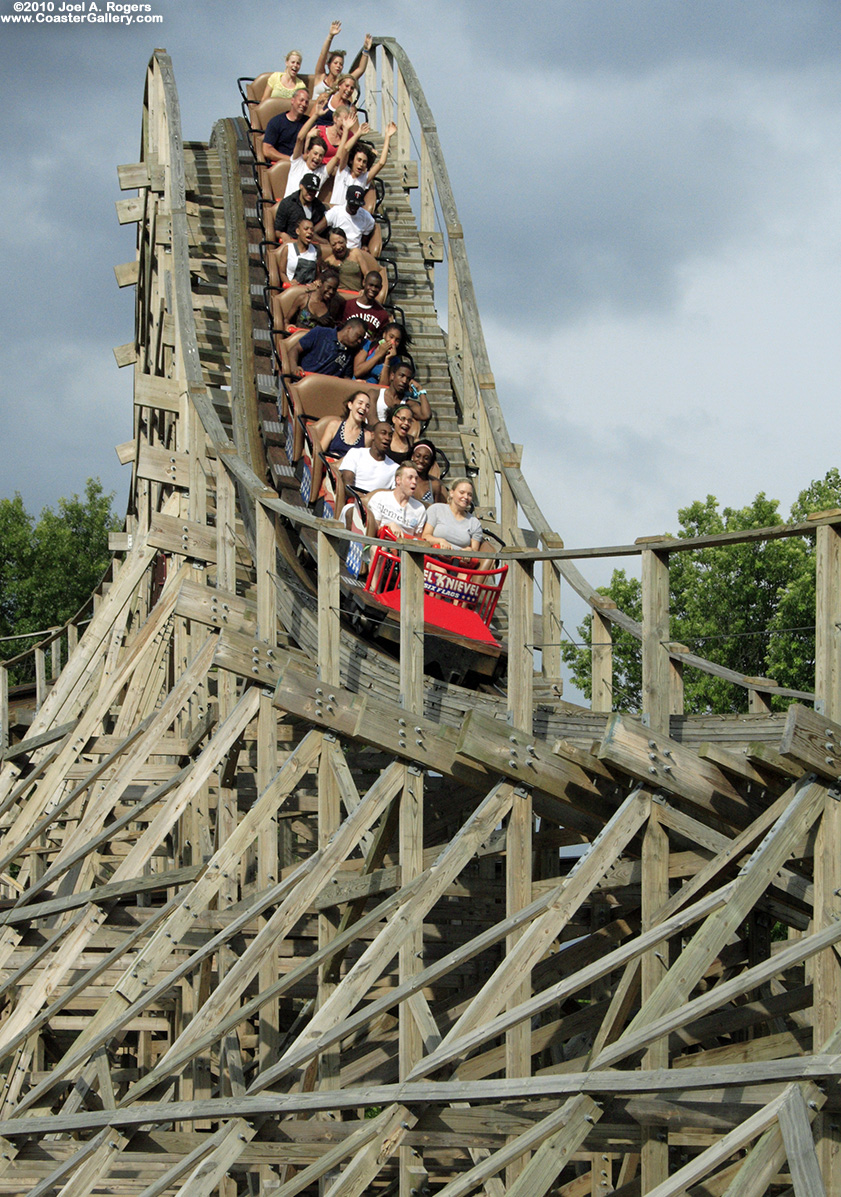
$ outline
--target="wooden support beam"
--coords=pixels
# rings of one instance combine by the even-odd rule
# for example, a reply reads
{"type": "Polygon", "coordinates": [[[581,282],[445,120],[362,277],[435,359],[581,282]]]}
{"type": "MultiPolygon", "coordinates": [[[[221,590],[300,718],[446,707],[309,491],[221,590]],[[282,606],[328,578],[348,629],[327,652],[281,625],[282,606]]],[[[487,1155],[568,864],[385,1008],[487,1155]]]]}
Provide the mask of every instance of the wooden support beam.
{"type": "MultiPolygon", "coordinates": [[[[659,805],[652,802],[650,815],[643,837],[642,862],[642,925],[644,931],[654,926],[669,897],[669,848],[668,835],[659,818],[659,805]]],[[[669,1155],[668,1134],[666,1126],[646,1125],[642,1129],[640,1161],[642,1191],[647,1192],[665,1181],[669,1172],[669,1155]]],[[[641,1000],[644,1005],[656,991],[669,968],[662,951],[655,949],[646,953],[641,959],[641,1000]]],[[[665,1069],[669,1067],[668,1039],[664,1036],[652,1041],[643,1058],[642,1067],[646,1069],[665,1069]]]]}
{"type": "MultiPolygon", "coordinates": [[[[823,705],[823,713],[836,727],[825,726],[835,734],[825,737],[824,744],[835,744],[840,730],[836,728],[841,721],[841,555],[841,533],[836,525],[822,525],[816,531],[816,695],[823,705]]],[[[836,779],[819,828],[814,851],[814,924],[817,928],[826,927],[841,916],[841,806],[836,779]]],[[[814,993],[813,1022],[815,1043],[825,1043],[834,1030],[841,1007],[841,962],[835,952],[825,951],[815,960],[813,977],[814,993]]],[[[837,1121],[822,1113],[817,1120],[816,1137],[821,1174],[829,1197],[841,1197],[841,1134],[837,1121]]],[[[832,765],[824,764],[821,772],[834,767],[839,751],[824,748],[823,759],[831,759],[832,765]]],[[[801,735],[798,739],[801,753],[807,750],[801,735]]],[[[816,748],[820,760],[820,740],[818,736],[816,748]]],[[[792,734],[792,742],[786,746],[793,748],[797,742],[792,734]]]]}
{"type": "Polygon", "coordinates": [[[642,555],[642,605],[643,609],[642,662],[642,700],[643,718],[652,733],[668,735],[670,707],[669,690],[669,658],[665,645],[669,640],[669,562],[667,553],[644,548],[642,555]]]}

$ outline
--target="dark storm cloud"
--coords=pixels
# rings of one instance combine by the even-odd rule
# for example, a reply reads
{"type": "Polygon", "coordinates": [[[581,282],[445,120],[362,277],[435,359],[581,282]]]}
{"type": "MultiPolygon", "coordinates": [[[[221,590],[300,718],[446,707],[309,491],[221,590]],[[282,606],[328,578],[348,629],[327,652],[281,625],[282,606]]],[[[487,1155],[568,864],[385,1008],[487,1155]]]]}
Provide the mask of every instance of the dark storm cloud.
{"type": "MultiPolygon", "coordinates": [[[[525,161],[495,204],[483,206],[481,243],[467,243],[480,289],[494,308],[503,304],[500,280],[521,280],[523,257],[529,258],[529,294],[538,302],[532,318],[549,322],[574,318],[593,308],[632,311],[667,308],[677,300],[681,267],[697,256],[718,253],[734,239],[757,231],[767,218],[768,188],[777,154],[764,132],[711,114],[655,110],[618,113],[615,124],[607,129],[598,122],[572,145],[561,145],[545,159],[543,175],[530,173],[525,161]],[[522,205],[528,213],[527,230],[511,219],[513,205],[522,205]],[[493,245],[493,261],[481,251],[493,245]]],[[[532,161],[541,160],[536,146],[532,161]]]]}
{"type": "Polygon", "coordinates": [[[584,4],[577,0],[539,0],[529,6],[528,19],[514,21],[510,7],[491,7],[469,26],[479,48],[497,51],[503,43],[520,71],[525,63],[538,72],[557,70],[588,74],[601,69],[637,75],[677,61],[708,60],[785,71],[837,60],[841,45],[841,22],[837,0],[597,0],[584,4]]]}

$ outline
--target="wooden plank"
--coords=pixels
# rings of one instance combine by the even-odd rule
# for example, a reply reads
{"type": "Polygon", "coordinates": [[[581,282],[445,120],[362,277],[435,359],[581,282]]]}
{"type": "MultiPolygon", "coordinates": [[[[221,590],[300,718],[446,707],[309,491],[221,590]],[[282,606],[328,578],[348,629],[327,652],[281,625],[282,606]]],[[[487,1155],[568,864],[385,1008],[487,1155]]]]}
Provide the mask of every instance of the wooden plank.
{"type": "Polygon", "coordinates": [[[150,167],[145,161],[141,163],[118,165],[117,170],[119,182],[121,190],[140,189],[150,186],[150,167]]]}
{"type": "Polygon", "coordinates": [[[820,1171],[805,1100],[800,1088],[792,1087],[780,1108],[778,1117],[796,1197],[826,1197],[826,1190],[820,1171]]]}
{"type": "Polygon", "coordinates": [[[236,1119],[229,1123],[219,1141],[196,1166],[191,1174],[178,1190],[175,1197],[209,1197],[227,1174],[232,1165],[240,1158],[247,1144],[257,1133],[256,1127],[243,1119],[236,1119]]]}
{"type": "Polygon", "coordinates": [[[115,1140],[124,1145],[127,1140],[114,1128],[107,1125],[94,1138],[80,1147],[67,1158],[59,1163],[57,1167],[51,1170],[47,1176],[29,1191],[28,1197],[50,1197],[64,1178],[76,1169],[81,1168],[93,1160],[101,1161],[103,1148],[107,1150],[109,1141],[115,1140]]]}
{"type": "Polygon", "coordinates": [[[549,1141],[553,1146],[551,1154],[545,1152],[538,1165],[532,1159],[524,1170],[518,1170],[519,1180],[505,1187],[506,1194],[544,1194],[554,1178],[548,1175],[557,1164],[556,1176],[570,1155],[580,1147],[601,1112],[595,1102],[585,1096],[581,1095],[570,1099],[558,1109],[542,1119],[531,1128],[514,1137],[502,1148],[491,1154],[438,1191],[438,1197],[465,1197],[482,1184],[531,1150],[549,1141]],[[523,1179],[530,1171],[536,1182],[535,1189],[523,1188],[523,1179]]]}
{"type": "Polygon", "coordinates": [[[120,288],[137,284],[139,276],[139,261],[135,260],[130,262],[115,265],[114,270],[117,283],[120,288]]]}
{"type": "Polygon", "coordinates": [[[302,1170],[295,1176],[274,1191],[273,1197],[294,1197],[338,1167],[349,1155],[353,1155],[372,1142],[379,1143],[395,1134],[398,1128],[407,1129],[402,1127],[403,1121],[413,1125],[416,1119],[404,1106],[392,1104],[373,1118],[365,1120],[360,1128],[331,1148],[315,1162],[302,1170]]]}
{"type": "Polygon", "coordinates": [[[318,671],[321,682],[329,686],[338,686],[340,682],[340,644],[341,632],[339,576],[340,570],[339,546],[326,533],[319,531],[317,540],[318,582],[318,671]]]}
{"type": "Polygon", "coordinates": [[[138,222],[143,219],[145,208],[145,200],[142,196],[115,201],[118,220],[121,225],[138,222]]]}
{"type": "Polygon", "coordinates": [[[214,528],[197,522],[156,513],[151,523],[148,536],[149,544],[168,553],[177,554],[216,565],[217,557],[216,533],[214,528]]]}
{"type": "MultiPolygon", "coordinates": [[[[354,812],[345,819],[327,847],[319,849],[296,870],[299,881],[265,925],[254,938],[210,996],[208,1000],[162,1058],[162,1065],[169,1055],[193,1042],[215,1022],[224,1017],[239,1000],[242,991],[257,973],[265,955],[277,941],[285,935],[311,903],[337,865],[355,847],[366,830],[377,819],[393,796],[402,779],[400,767],[394,764],[383,773],[354,812]]],[[[260,1075],[264,1079],[272,1070],[264,1068],[260,1075]]],[[[312,1023],[319,1018],[315,1015],[308,1030],[312,1035],[312,1023]]],[[[329,1008],[329,1001],[320,1013],[329,1008]]]]}
{"type": "Polygon", "coordinates": [[[788,711],[779,751],[783,757],[832,781],[837,781],[841,775],[841,726],[833,720],[799,704],[793,704],[788,711]]]}
{"type": "Polygon", "coordinates": [[[409,1130],[415,1125],[417,1115],[403,1107],[398,1107],[384,1125],[379,1139],[368,1143],[358,1151],[351,1162],[336,1178],[334,1182],[325,1192],[325,1197],[359,1197],[363,1194],[371,1191],[370,1186],[389,1159],[400,1146],[409,1130]]]}
{"type": "Polygon", "coordinates": [[[143,1189],[138,1197],[161,1197],[188,1171],[203,1160],[205,1156],[226,1140],[230,1133],[230,1124],[225,1124],[213,1134],[201,1134],[199,1144],[172,1165],[156,1180],[143,1189]]]}
{"type": "Polygon", "coordinates": [[[602,1109],[595,1103],[582,1096],[566,1104],[573,1106],[568,1123],[543,1141],[515,1183],[507,1189],[507,1197],[544,1197],[554,1183],[572,1154],[581,1148],[592,1126],[602,1116],[602,1109]]]}
{"type": "MultiPolygon", "coordinates": [[[[435,1105],[467,1102],[473,1105],[488,1101],[531,1101],[578,1095],[655,1093],[664,1090],[694,1095],[684,1100],[702,1100],[705,1090],[760,1084],[781,1095],[788,1081],[827,1081],[837,1075],[841,1060],[837,1055],[818,1055],[737,1065],[650,1072],[611,1070],[465,1082],[445,1081],[370,1085],[320,1092],[258,1092],[239,1097],[126,1105],[115,1110],[86,1110],[72,1114],[29,1115],[0,1121],[0,1136],[11,1138],[86,1132],[109,1126],[127,1128],[147,1124],[186,1122],[202,1119],[222,1120],[234,1117],[254,1118],[263,1115],[288,1115],[338,1109],[368,1108],[401,1101],[411,1108],[427,1103],[435,1105]]],[[[767,1106],[760,1112],[767,1118],[767,1106]]]]}
{"type": "Polygon", "coordinates": [[[424,593],[424,569],[422,557],[404,552],[401,556],[400,603],[400,703],[404,710],[413,715],[423,713],[423,698],[424,624],[423,615],[424,593]]]}
{"type": "Polygon", "coordinates": [[[315,1050],[319,1050],[319,1036],[351,1012],[367,991],[370,984],[379,977],[400,946],[440,898],[453,878],[459,874],[478,848],[508,811],[513,796],[511,787],[501,783],[487,795],[445,848],[433,867],[424,874],[413,889],[411,909],[404,912],[399,920],[393,919],[364,951],[325,1005],[311,1020],[306,1032],[293,1042],[275,1066],[263,1071],[256,1084],[261,1089],[310,1058],[315,1050]]]}
{"type": "Polygon", "coordinates": [[[641,1050],[647,1043],[710,1013],[726,1002],[745,993],[841,941],[841,922],[794,941],[772,958],[743,971],[734,978],[722,982],[712,990],[636,1027],[632,1024],[621,1038],[607,1047],[593,1064],[593,1068],[607,1066],[641,1050]]]}
{"type": "MultiPolygon", "coordinates": [[[[424,781],[422,772],[414,765],[405,769],[405,781],[400,801],[398,838],[401,878],[404,882],[415,880],[423,871],[424,817],[424,781]]],[[[406,1080],[423,1053],[424,1039],[422,1032],[424,1010],[419,1015],[408,1002],[400,1006],[398,1016],[398,1057],[399,1079],[406,1080]]],[[[422,970],[424,941],[423,922],[416,925],[400,946],[398,955],[399,983],[404,984],[422,970]]],[[[419,575],[413,588],[420,592],[412,596],[413,615],[407,626],[416,630],[422,625],[423,577],[422,568],[415,570],[419,575]]],[[[402,1147],[399,1153],[400,1186],[404,1192],[411,1189],[411,1167],[414,1154],[410,1148],[402,1147]]],[[[404,677],[406,698],[422,702],[422,695],[416,695],[411,668],[404,677]]],[[[422,640],[420,650],[420,681],[422,685],[422,640]]],[[[435,1038],[438,1033],[433,1021],[431,1033],[435,1038]]],[[[405,585],[406,577],[404,573],[400,582],[405,585]]],[[[404,556],[403,567],[409,558],[404,556]]],[[[406,596],[401,594],[401,605],[406,596]]]]}
{"type": "Polygon", "coordinates": [[[483,985],[445,1037],[439,1050],[443,1052],[451,1042],[464,1036],[481,1023],[490,1019],[504,1007],[518,988],[523,974],[534,967],[610,867],[616,857],[635,834],[648,816],[649,800],[645,793],[638,790],[631,794],[571,871],[564,885],[558,887],[545,912],[534,920],[492,975],[483,985]]]}
{"type": "Polygon", "coordinates": [[[645,1002],[619,1043],[644,1025],[683,1001],[735,929],[753,906],[798,842],[821,812],[825,799],[825,790],[821,785],[800,783],[787,808],[745,865],[736,881],[727,907],[713,914],[696,933],[650,998],[645,1002]]]}
{"type": "MultiPolygon", "coordinates": [[[[658,804],[652,803],[651,814],[643,837],[642,866],[642,928],[647,931],[654,924],[669,899],[669,845],[667,833],[660,820],[658,804]]],[[[646,1125],[642,1129],[640,1168],[642,1191],[647,1192],[667,1179],[669,1168],[668,1138],[663,1127],[646,1125]]],[[[644,1005],[656,991],[667,971],[667,965],[662,952],[655,949],[646,953],[640,960],[641,1001],[644,1005]]],[[[664,1069],[669,1067],[669,1040],[665,1036],[650,1041],[641,1066],[646,1069],[664,1069]]]]}
{"type": "Polygon", "coordinates": [[[651,786],[688,801],[702,810],[736,826],[745,826],[757,814],[725,773],[711,762],[699,760],[697,754],[661,733],[654,733],[617,713],[609,719],[598,753],[599,759],[651,786]]]}
{"type": "Polygon", "coordinates": [[[138,455],[137,476],[176,488],[185,490],[189,488],[190,474],[190,457],[185,453],[150,447],[149,445],[141,445],[138,455]]]}
{"type": "MultiPolygon", "coordinates": [[[[648,1193],[646,1197],[676,1197],[701,1180],[718,1165],[754,1139],[776,1121],[787,1096],[777,1098],[697,1156],[668,1179],[648,1193]]],[[[815,1091],[812,1085],[811,1092],[815,1091]]]]}
{"type": "Polygon", "coordinates": [[[148,407],[177,415],[181,413],[183,405],[184,386],[174,379],[139,372],[135,377],[134,394],[134,405],[148,407]]]}
{"type": "Polygon", "coordinates": [[[89,1197],[95,1188],[99,1188],[107,1177],[110,1170],[120,1156],[130,1140],[131,1136],[109,1131],[94,1153],[76,1170],[74,1174],[62,1187],[58,1192],[57,1197],[89,1197]]]}

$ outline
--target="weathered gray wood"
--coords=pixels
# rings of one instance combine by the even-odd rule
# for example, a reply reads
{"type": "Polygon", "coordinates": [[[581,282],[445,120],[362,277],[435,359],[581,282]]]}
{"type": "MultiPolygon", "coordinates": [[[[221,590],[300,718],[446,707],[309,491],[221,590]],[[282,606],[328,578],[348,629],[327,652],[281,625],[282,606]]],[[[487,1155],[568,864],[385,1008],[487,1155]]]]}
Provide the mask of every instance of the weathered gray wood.
{"type": "Polygon", "coordinates": [[[826,1197],[826,1189],[821,1174],[804,1096],[800,1088],[792,1086],[781,1106],[778,1117],[796,1197],[826,1197]]]}
{"type": "MultiPolygon", "coordinates": [[[[529,1130],[515,1137],[504,1147],[484,1159],[440,1190],[440,1197],[466,1197],[478,1184],[483,1183],[529,1151],[544,1144],[551,1138],[556,1154],[550,1165],[558,1164],[558,1170],[567,1157],[580,1146],[590,1130],[590,1126],[600,1113],[598,1106],[589,1098],[583,1095],[569,1099],[559,1110],[548,1115],[529,1130]]],[[[535,1189],[523,1189],[524,1177],[537,1170],[527,1164],[525,1171],[519,1171],[518,1180],[506,1187],[506,1192],[544,1193],[552,1179],[541,1189],[539,1181],[535,1189]]]]}
{"type": "Polygon", "coordinates": [[[465,1102],[533,1100],[579,1095],[651,1093],[666,1090],[703,1095],[706,1090],[761,1084],[767,1088],[774,1102],[780,1100],[788,1080],[820,1082],[836,1075],[841,1062],[838,1055],[807,1055],[802,1057],[742,1064],[649,1072],[635,1071],[571,1072],[558,1075],[463,1082],[445,1081],[376,1085],[320,1092],[262,1093],[236,1098],[216,1098],[190,1102],[143,1103],[114,1110],[88,1110],[77,1114],[36,1116],[0,1120],[0,1136],[11,1137],[88,1131],[108,1126],[124,1128],[149,1124],[241,1117],[252,1119],[263,1114],[288,1114],[386,1105],[397,1100],[411,1107],[419,1103],[447,1104],[465,1102]]]}

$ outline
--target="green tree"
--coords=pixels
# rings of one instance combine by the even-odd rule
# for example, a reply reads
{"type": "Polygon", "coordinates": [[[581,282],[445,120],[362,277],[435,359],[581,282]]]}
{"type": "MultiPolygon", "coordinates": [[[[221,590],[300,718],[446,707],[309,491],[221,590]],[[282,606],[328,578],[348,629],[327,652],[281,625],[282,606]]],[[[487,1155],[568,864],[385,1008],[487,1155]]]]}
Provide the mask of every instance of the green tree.
{"type": "MultiPolygon", "coordinates": [[[[812,691],[814,684],[814,538],[793,537],[731,546],[723,545],[670,555],[671,639],[686,644],[692,652],[749,676],[770,676],[786,687],[812,691]]],[[[720,509],[713,495],[678,511],[679,539],[782,524],[777,502],[760,493],[747,507],[720,509]]],[[[685,677],[685,709],[690,713],[738,711],[747,708],[747,692],[718,679],[688,668],[685,677]]],[[[641,662],[639,641],[615,629],[614,648],[614,706],[638,711],[641,694],[641,662]]],[[[824,479],[815,481],[800,494],[791,511],[790,522],[801,522],[809,512],[841,507],[841,474],[833,468],[824,479]]],[[[641,620],[641,590],[639,581],[616,569],[609,586],[600,589],[631,617],[641,620]]],[[[577,630],[585,647],[567,644],[563,651],[576,685],[590,697],[590,617],[577,630]]]]}
{"type": "MultiPolygon", "coordinates": [[[[815,614],[815,540],[813,536],[803,541],[805,552],[802,568],[791,578],[780,594],[775,613],[770,623],[771,635],[768,652],[768,672],[785,687],[810,691],[814,685],[815,653],[814,619],[815,614]]],[[[841,508],[841,475],[837,468],[831,468],[823,479],[815,480],[799,494],[791,509],[791,522],[803,522],[810,513],[841,508]]]]}
{"type": "MultiPolygon", "coordinates": [[[[80,608],[98,583],[109,561],[108,533],[121,525],[112,508],[113,495],[106,495],[98,479],[88,479],[84,496],[75,495],[58,500],[56,512],[45,506],[36,522],[26,510],[20,495],[0,501],[0,637],[38,631],[65,621],[80,608]]],[[[25,646],[25,642],[0,647],[0,657],[13,656],[25,646]]]]}

